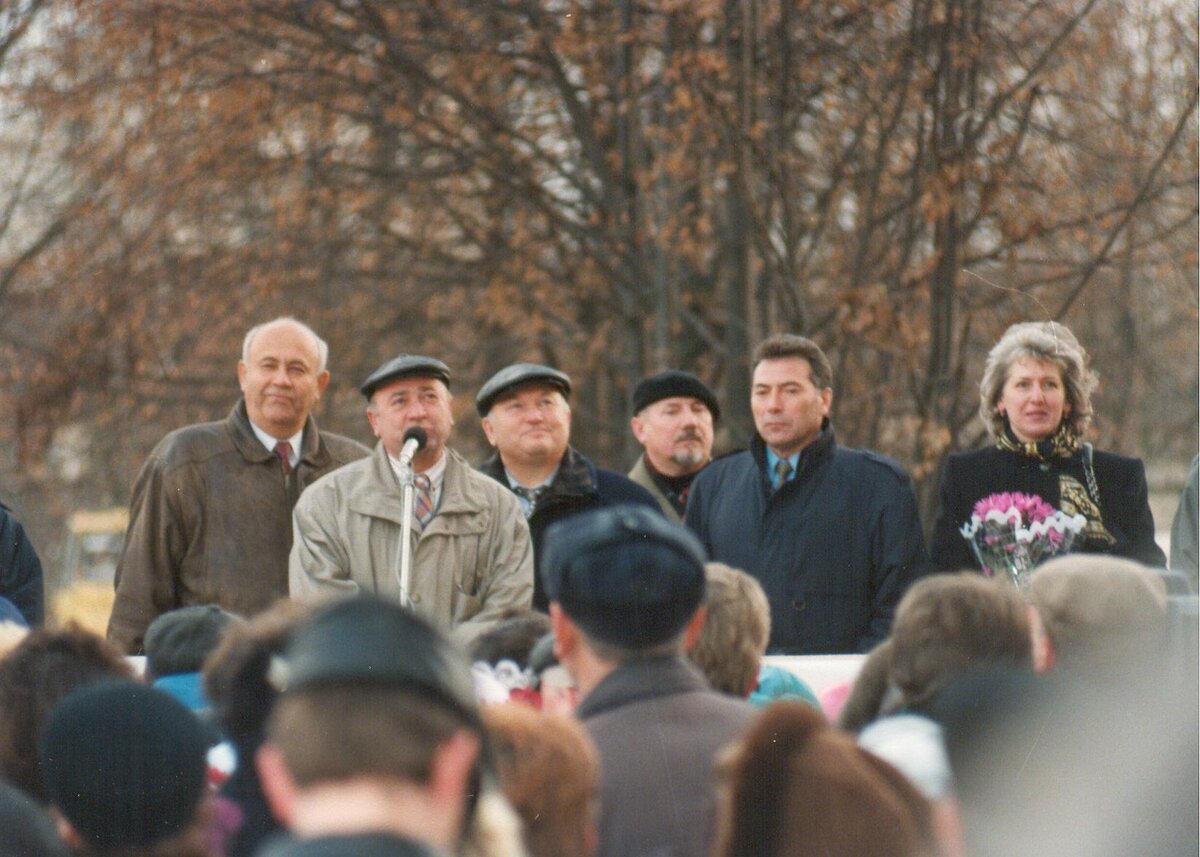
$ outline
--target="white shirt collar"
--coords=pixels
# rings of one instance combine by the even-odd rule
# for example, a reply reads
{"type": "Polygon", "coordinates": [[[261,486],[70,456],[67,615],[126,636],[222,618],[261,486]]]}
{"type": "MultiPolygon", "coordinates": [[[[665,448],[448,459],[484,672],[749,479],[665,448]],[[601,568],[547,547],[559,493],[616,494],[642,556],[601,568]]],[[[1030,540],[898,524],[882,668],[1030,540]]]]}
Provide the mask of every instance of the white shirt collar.
{"type": "MultiPolygon", "coordinates": [[[[289,438],[284,438],[291,446],[291,454],[289,458],[289,465],[294,469],[299,462],[304,430],[302,426],[300,431],[289,438]]],[[[276,444],[282,439],[276,438],[265,431],[251,420],[250,425],[255,435],[267,450],[274,453],[276,444]]]]}

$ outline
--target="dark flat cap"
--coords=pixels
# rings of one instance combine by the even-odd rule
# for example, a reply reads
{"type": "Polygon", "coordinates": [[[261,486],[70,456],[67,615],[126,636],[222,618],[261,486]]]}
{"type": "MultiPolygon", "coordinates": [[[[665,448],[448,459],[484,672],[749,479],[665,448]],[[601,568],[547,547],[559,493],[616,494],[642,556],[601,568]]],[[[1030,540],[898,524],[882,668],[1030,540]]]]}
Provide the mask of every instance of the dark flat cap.
{"type": "Polygon", "coordinates": [[[438,379],[448,386],[450,379],[450,369],[446,364],[435,358],[418,355],[400,354],[382,365],[369,375],[360,386],[361,391],[368,400],[378,388],[385,383],[403,378],[414,377],[426,377],[438,379]]]}
{"type": "Polygon", "coordinates": [[[279,678],[284,691],[348,682],[358,682],[421,690],[475,723],[478,714],[467,660],[430,623],[394,602],[371,596],[362,596],[338,602],[325,608],[295,630],[282,658],[279,678]]]}
{"type": "Polygon", "coordinates": [[[63,698],[53,710],[40,739],[40,759],[49,798],[88,843],[88,851],[106,852],[148,846],[186,829],[194,821],[206,787],[208,731],[185,706],[164,692],[129,681],[105,681],[86,685],[63,698]]]}
{"type": "Polygon", "coordinates": [[[144,636],[147,674],[153,678],[200,671],[208,657],[215,650],[228,627],[242,619],[212,604],[182,607],[159,615],[148,627],[144,636]]]}
{"type": "Polygon", "coordinates": [[[570,618],[595,639],[635,651],[668,641],[682,630],[703,601],[705,586],[705,552],[699,540],[687,529],[668,520],[651,508],[629,505],[615,505],[577,514],[551,525],[543,540],[541,574],[548,599],[559,603],[570,618]]]}
{"type": "Polygon", "coordinates": [[[548,366],[526,363],[517,363],[506,367],[497,372],[483,384],[476,397],[475,401],[478,412],[483,418],[487,415],[498,398],[521,387],[534,383],[547,384],[559,390],[565,398],[571,393],[571,381],[566,373],[548,366]]]}
{"type": "Polygon", "coordinates": [[[635,414],[652,404],[663,399],[675,397],[690,397],[701,401],[711,413],[714,421],[720,417],[720,407],[714,392],[696,376],[680,370],[666,370],[642,380],[635,389],[633,396],[633,410],[635,414]]]}

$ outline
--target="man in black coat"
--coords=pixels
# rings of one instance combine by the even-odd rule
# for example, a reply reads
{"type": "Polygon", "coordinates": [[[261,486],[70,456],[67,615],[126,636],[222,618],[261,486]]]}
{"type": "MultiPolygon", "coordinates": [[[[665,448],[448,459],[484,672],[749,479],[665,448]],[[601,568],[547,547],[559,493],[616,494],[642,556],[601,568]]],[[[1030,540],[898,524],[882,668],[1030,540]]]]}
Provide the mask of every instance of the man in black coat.
{"type": "MultiPolygon", "coordinates": [[[[540,569],[542,534],[550,524],[582,511],[623,502],[660,509],[651,492],[618,473],[598,467],[569,445],[571,411],[568,400],[572,388],[569,376],[555,368],[519,362],[500,370],[483,385],[476,396],[476,404],[488,442],[497,450],[479,469],[515,492],[526,514],[533,543],[536,569],[540,569]]],[[[535,570],[534,608],[545,612],[548,605],[540,572],[535,570]]]]}
{"type": "Polygon", "coordinates": [[[20,523],[6,506],[0,503],[0,596],[11,602],[21,614],[30,628],[42,627],[44,618],[44,587],[42,566],[37,554],[20,523]]]}
{"type": "Polygon", "coordinates": [[[756,348],[751,403],[757,431],[748,450],[716,460],[700,473],[692,486],[685,521],[699,536],[712,559],[746,570],[761,582],[771,605],[772,621],[768,652],[791,654],[865,652],[888,635],[896,604],[909,584],[926,570],[927,560],[915,497],[909,478],[899,464],[877,453],[838,447],[829,418],[832,396],[830,364],[818,345],[802,337],[787,334],[770,337],[756,348]]]}

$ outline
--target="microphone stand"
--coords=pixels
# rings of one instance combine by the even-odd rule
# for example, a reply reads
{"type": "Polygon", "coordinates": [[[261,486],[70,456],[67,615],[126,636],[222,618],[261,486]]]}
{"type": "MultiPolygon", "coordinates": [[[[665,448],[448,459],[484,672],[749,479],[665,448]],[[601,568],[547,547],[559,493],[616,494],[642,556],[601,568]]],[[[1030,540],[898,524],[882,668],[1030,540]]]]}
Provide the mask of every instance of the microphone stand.
{"type": "Polygon", "coordinates": [[[404,463],[400,470],[399,479],[401,487],[402,511],[402,522],[398,558],[398,580],[400,588],[400,599],[402,606],[413,607],[409,593],[412,559],[412,547],[411,540],[413,513],[415,500],[415,480],[411,460],[404,463]]]}

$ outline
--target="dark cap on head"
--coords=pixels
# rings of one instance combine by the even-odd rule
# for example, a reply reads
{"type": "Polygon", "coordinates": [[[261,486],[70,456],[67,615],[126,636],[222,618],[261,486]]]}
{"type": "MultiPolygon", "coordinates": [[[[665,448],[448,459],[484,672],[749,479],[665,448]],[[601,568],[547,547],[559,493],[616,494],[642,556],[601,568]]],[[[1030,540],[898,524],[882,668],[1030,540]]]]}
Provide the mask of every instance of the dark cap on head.
{"type": "Polygon", "coordinates": [[[663,399],[675,397],[690,397],[701,401],[711,413],[714,421],[718,420],[720,415],[720,407],[714,392],[696,376],[680,370],[669,369],[643,379],[637,386],[633,394],[633,413],[638,413],[650,405],[663,399]]]}
{"type": "Polygon", "coordinates": [[[544,535],[541,571],[547,598],[558,603],[572,620],[597,640],[635,651],[665,642],[682,631],[703,600],[705,587],[705,551],[696,537],[684,527],[667,521],[658,511],[639,506],[617,505],[580,513],[552,525],[544,535]]]}
{"type": "Polygon", "coordinates": [[[382,365],[370,374],[360,385],[360,390],[368,400],[379,387],[386,383],[403,378],[416,377],[427,377],[439,380],[448,386],[450,381],[450,369],[446,364],[435,358],[418,355],[400,354],[382,365]]]}
{"type": "Polygon", "coordinates": [[[107,681],[84,686],[65,697],[54,709],[40,738],[40,757],[49,798],[92,849],[106,851],[152,844],[183,831],[194,821],[206,786],[208,734],[200,722],[184,705],[160,690],[128,681],[107,681]]]}
{"type": "Polygon", "coordinates": [[[217,647],[225,630],[233,623],[243,620],[214,604],[183,607],[161,614],[149,625],[144,636],[147,674],[154,678],[200,671],[208,657],[217,647]]]}
{"type": "Polygon", "coordinates": [[[475,401],[477,409],[481,417],[486,417],[497,400],[506,394],[512,392],[521,387],[535,383],[546,384],[558,390],[565,397],[569,397],[571,390],[571,381],[566,373],[548,366],[528,363],[516,363],[501,369],[485,382],[478,392],[475,401]]]}
{"type": "Polygon", "coordinates": [[[472,680],[466,660],[432,625],[396,603],[372,596],[361,596],[329,605],[296,629],[280,663],[280,686],[285,692],[338,683],[362,683],[418,689],[436,698],[474,723],[478,717],[472,680]]]}

